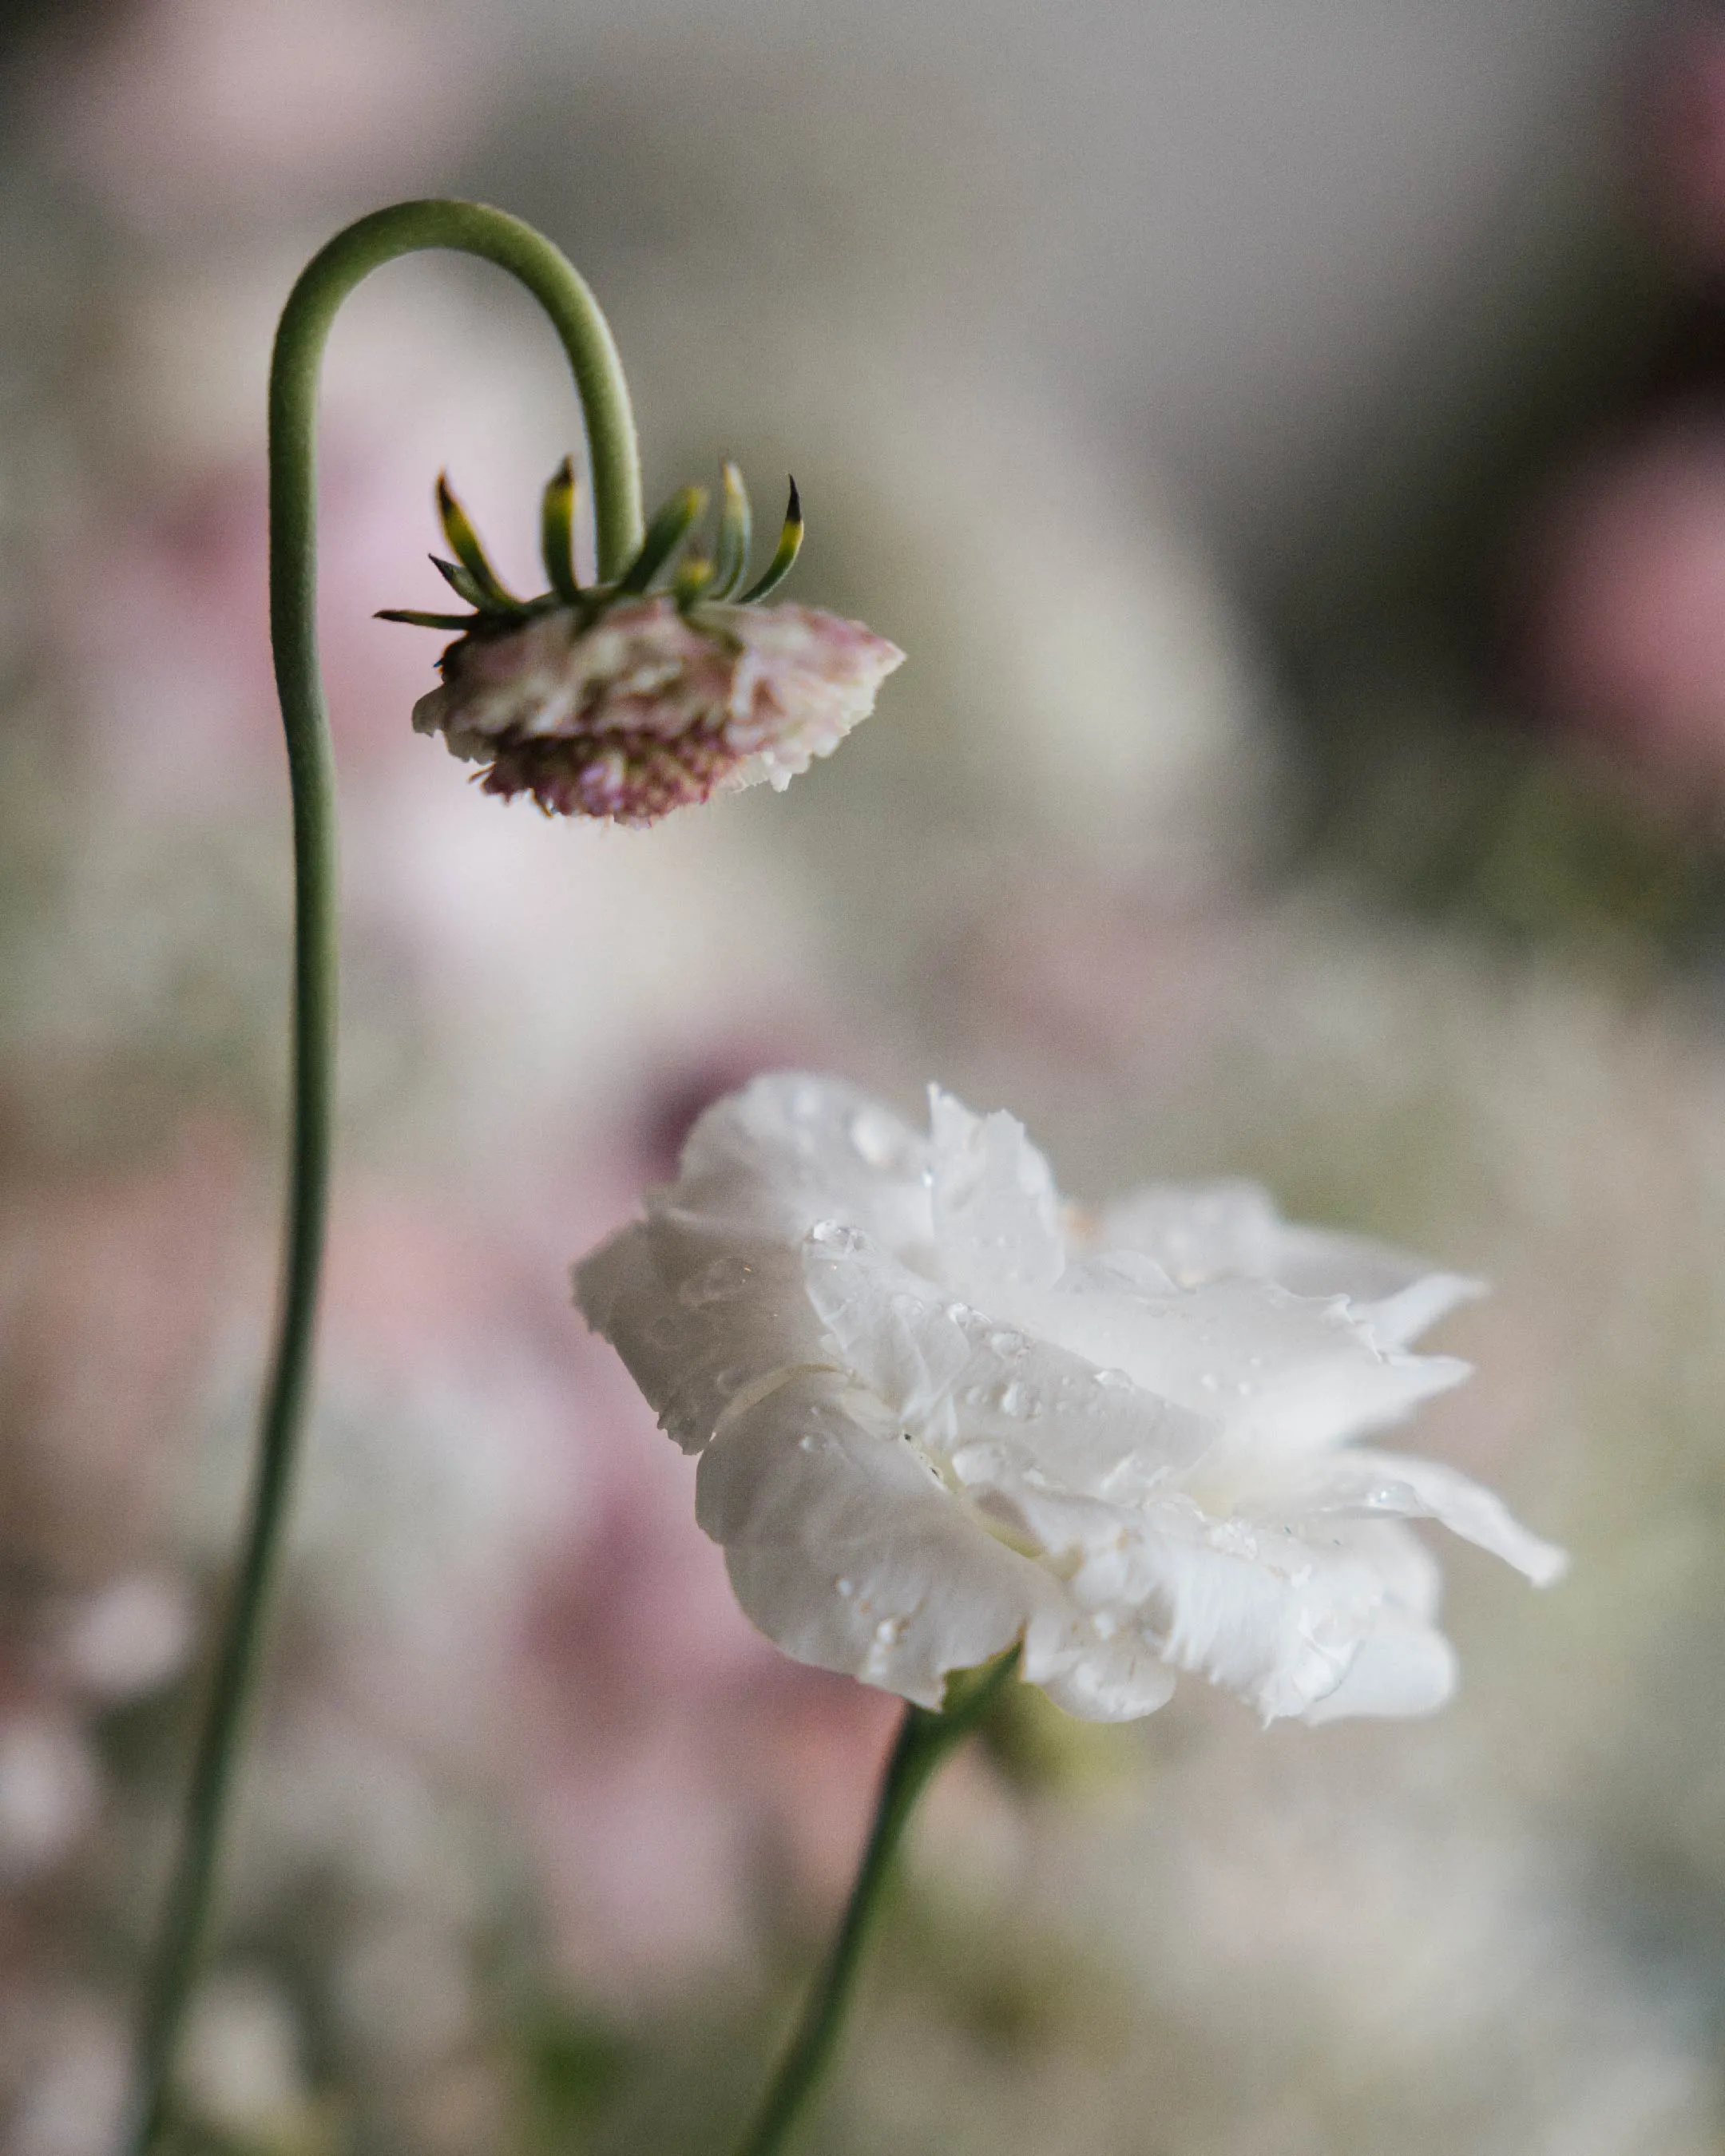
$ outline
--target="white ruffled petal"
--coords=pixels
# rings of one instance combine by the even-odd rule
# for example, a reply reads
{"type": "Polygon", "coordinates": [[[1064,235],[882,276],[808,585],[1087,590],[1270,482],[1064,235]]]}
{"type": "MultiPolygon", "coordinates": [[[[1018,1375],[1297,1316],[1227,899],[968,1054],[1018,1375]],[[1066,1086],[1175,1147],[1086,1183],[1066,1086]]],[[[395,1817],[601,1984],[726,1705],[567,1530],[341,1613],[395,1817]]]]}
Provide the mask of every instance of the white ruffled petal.
{"type": "Polygon", "coordinates": [[[1455,1308],[1484,1296],[1488,1291],[1484,1283],[1465,1275],[1426,1272],[1402,1288],[1376,1301],[1356,1301],[1351,1306],[1353,1316],[1364,1326],[1378,1346],[1388,1351],[1404,1348],[1455,1308]]]}
{"type": "Polygon", "coordinates": [[[932,1234],[926,1142],[889,1111],[843,1081],[799,1073],[765,1075],[704,1111],[685,1143],[678,1182],[649,1199],[649,1214],[691,1215],[714,1229],[769,1236],[794,1245],[819,1220],[835,1219],[861,1228],[892,1250],[927,1247],[932,1234]]]}
{"type": "Polygon", "coordinates": [[[1147,1390],[1221,1424],[1230,1460],[1298,1456],[1401,1421],[1422,1401],[1464,1379],[1470,1366],[1450,1358],[1415,1356],[1383,1348],[1343,1299],[1301,1298],[1269,1281],[1229,1277],[1184,1291],[1165,1284],[1153,1261],[1127,1257],[1087,1260],[1070,1269],[1054,1293],[1015,1298],[1014,1311],[1029,1328],[1101,1366],[1118,1367],[1147,1390]]]}
{"type": "Polygon", "coordinates": [[[1217,1424],[1136,1387],[1119,1372],[1100,1372],[1080,1356],[997,1322],[895,1262],[857,1230],[824,1234],[818,1228],[803,1245],[808,1295],[824,1327],[827,1349],[917,1439],[949,1460],[961,1482],[1030,1476],[1041,1483],[1135,1502],[1198,1464],[1215,1439],[1217,1424]]]}
{"type": "Polygon", "coordinates": [[[1091,1240],[1101,1253],[1133,1253],[1150,1259],[1177,1286],[1194,1287],[1230,1276],[1272,1281],[1301,1297],[1345,1298],[1381,1348],[1404,1348],[1450,1310],[1485,1293],[1483,1284],[1462,1276],[1431,1271],[1423,1260],[1363,1236],[1283,1221],[1266,1191],[1249,1181],[1220,1180],[1209,1183],[1149,1185],[1104,1211],[1091,1240]]]}
{"type": "Polygon", "coordinates": [[[1194,1286],[1223,1276],[1277,1279],[1276,1260],[1285,1229],[1269,1194],[1253,1182],[1232,1178],[1197,1183],[1158,1183],[1145,1186],[1104,1209],[1089,1240],[1099,1253],[1134,1253],[1152,1260],[1176,1286],[1194,1286]]]}
{"type": "MultiPolygon", "coordinates": [[[[1428,1632],[1426,1605],[1435,1602],[1435,1566],[1409,1563],[1411,1537],[1386,1524],[1332,1537],[1325,1546],[1285,1530],[1253,1530],[1235,1521],[1212,1526],[1200,1537],[1168,1520],[1148,1539],[1146,1560],[1159,1575],[1153,1604],[1163,1613],[1163,1649],[1171,1661],[1241,1696],[1267,1721],[1296,1715],[1308,1718],[1340,1694],[1334,1714],[1393,1710],[1349,1703],[1344,1688],[1363,1655],[1369,1670],[1382,1667],[1374,1642],[1388,1635],[1408,1640],[1428,1632]]],[[[1389,1697],[1389,1684],[1373,1681],[1360,1696],[1389,1697]]],[[[1430,1677],[1416,1690],[1421,1707],[1431,1702],[1430,1677]]],[[[1413,1658],[1429,1672],[1431,1657],[1423,1650],[1413,1658]]]]}
{"type": "Polygon", "coordinates": [[[744,1610],[761,1630],[797,1660],[852,1675],[929,1707],[939,1706],[947,1671],[978,1666],[1022,1638],[1024,1676],[1040,1683],[1072,1661],[1077,1630],[1059,1582],[990,1534],[962,1500],[951,1493],[879,1405],[834,1376],[804,1373],[735,1416],[701,1460],[696,1517],[706,1532],[724,1546],[732,1586],[744,1610]]]}
{"type": "Polygon", "coordinates": [[[665,1430],[685,1451],[697,1451],[708,1442],[727,1413],[789,1368],[823,1363],[823,1331],[803,1291],[798,1252],[767,1242],[737,1244],[661,1220],[626,1228],[584,1261],[575,1273],[576,1300],[589,1323],[614,1345],[665,1430]]]}
{"type": "Polygon", "coordinates": [[[1176,1688],[1176,1675],[1142,1635],[1130,1632],[1086,1645],[1070,1666],[1044,1680],[1042,1687],[1055,1703],[1077,1719],[1111,1723],[1141,1718],[1166,1704],[1176,1688]]]}
{"type": "Polygon", "coordinates": [[[931,1137],[929,1144],[934,1232],[942,1276],[957,1293],[988,1304],[1003,1291],[1050,1287],[1064,1270],[1066,1255],[1057,1194],[1047,1161],[1029,1141],[1021,1124],[1003,1111],[978,1117],[951,1096],[930,1087],[931,1137]]]}
{"type": "Polygon", "coordinates": [[[1312,1520],[1327,1517],[1430,1518],[1517,1569],[1536,1585],[1553,1584],[1568,1569],[1568,1554],[1522,1527],[1497,1495],[1447,1464],[1368,1449],[1353,1449],[1323,1460],[1297,1481],[1264,1493],[1263,1502],[1288,1516],[1312,1520]]]}
{"type": "Polygon", "coordinates": [[[1340,1685],[1304,1712],[1303,1720],[1315,1725],[1350,1717],[1415,1717],[1430,1714],[1445,1705],[1455,1690],[1456,1657],[1447,1639],[1432,1626],[1386,1620],[1361,1642],[1340,1685]]]}

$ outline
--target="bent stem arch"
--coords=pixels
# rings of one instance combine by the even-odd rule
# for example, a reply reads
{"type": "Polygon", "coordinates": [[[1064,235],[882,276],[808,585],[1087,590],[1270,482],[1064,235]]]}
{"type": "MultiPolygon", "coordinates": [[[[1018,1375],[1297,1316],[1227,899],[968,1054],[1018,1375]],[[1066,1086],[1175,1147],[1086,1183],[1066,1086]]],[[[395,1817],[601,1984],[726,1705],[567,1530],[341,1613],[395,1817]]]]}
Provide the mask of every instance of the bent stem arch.
{"type": "Polygon", "coordinates": [[[308,1392],[327,1208],[337,1020],[336,781],[319,670],[316,623],[316,417],[321,360],[331,325],[343,300],[371,271],[404,254],[449,249],[495,263],[524,285],[548,315],[568,357],[583,412],[588,447],[600,578],[619,577],[642,543],[639,454],[629,394],[614,340],[593,294],[562,253],[529,226],[494,208],[454,200],[400,203],[360,219],[328,243],[302,272],[285,305],[274,346],[270,388],[270,533],[271,644],[288,749],[293,806],[295,947],[293,1014],[293,1106],[283,1281],[273,1359],[262,1412],[248,1522],[193,1767],[181,1848],[142,2015],[129,2150],[145,2156],[161,2134],[177,2043],[201,1959],[245,1715],[289,1502],[308,1392]]]}

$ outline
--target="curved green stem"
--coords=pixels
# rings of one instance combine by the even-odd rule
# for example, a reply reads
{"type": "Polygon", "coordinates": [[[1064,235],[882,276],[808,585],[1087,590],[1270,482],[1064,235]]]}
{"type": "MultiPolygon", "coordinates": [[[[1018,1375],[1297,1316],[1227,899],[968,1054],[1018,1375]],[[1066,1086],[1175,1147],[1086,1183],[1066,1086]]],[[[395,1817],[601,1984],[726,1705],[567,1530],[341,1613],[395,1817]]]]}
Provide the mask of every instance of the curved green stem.
{"type": "Polygon", "coordinates": [[[587,428],[600,577],[618,578],[639,549],[642,535],[639,463],[629,397],[609,330],[588,288],[557,249],[525,223],[490,208],[450,200],[403,203],[362,218],[334,238],[306,266],[287,301],[275,339],[270,385],[270,523],[271,643],[287,741],[293,803],[295,892],[292,1138],[283,1287],[272,1369],[263,1409],[249,1518],[193,1768],[182,1846],[143,2015],[130,2149],[142,2156],[159,2136],[178,2035],[201,1959],[229,1796],[288,1502],[307,1394],[327,1208],[337,1020],[336,781],[319,673],[316,623],[316,415],[322,353],[333,318],[350,291],[374,269],[409,252],[445,248],[493,261],[523,283],[550,316],[569,358],[587,428]]]}
{"type": "Polygon", "coordinates": [[[922,1791],[947,1754],[973,1729],[995,1695],[1016,1671],[1019,1656],[1016,1648],[993,1663],[949,1681],[946,1705],[938,1713],[908,1706],[885,1771],[870,1835],[835,1940],[773,2086],[737,2156],[777,2156],[831,2060],[853,1992],[863,1949],[878,1915],[901,1836],[922,1791]]]}

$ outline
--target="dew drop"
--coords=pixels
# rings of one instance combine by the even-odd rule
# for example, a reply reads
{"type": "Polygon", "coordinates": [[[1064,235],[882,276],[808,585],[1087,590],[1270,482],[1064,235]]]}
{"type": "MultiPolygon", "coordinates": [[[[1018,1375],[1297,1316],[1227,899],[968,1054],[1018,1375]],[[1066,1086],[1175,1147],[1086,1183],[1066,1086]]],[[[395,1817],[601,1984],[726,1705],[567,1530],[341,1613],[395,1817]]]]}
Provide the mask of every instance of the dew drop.
{"type": "Polygon", "coordinates": [[[809,1240],[833,1255],[844,1255],[854,1254],[860,1248],[864,1239],[858,1229],[839,1221],[829,1219],[818,1221],[809,1229],[809,1240]]]}
{"type": "Polygon", "coordinates": [[[1097,1386],[1109,1389],[1122,1389],[1129,1388],[1132,1382],[1127,1373],[1116,1367],[1100,1369],[1096,1375],[1095,1382],[1097,1386]]]}
{"type": "Polygon", "coordinates": [[[1000,1356],[1016,1356],[1023,1353],[1028,1345],[1025,1337],[1021,1333],[1009,1328],[1004,1328],[989,1334],[988,1345],[991,1351],[1000,1356]]]}
{"type": "Polygon", "coordinates": [[[870,1106],[857,1111],[850,1120],[847,1134],[853,1150],[870,1167],[880,1170],[891,1164],[897,1150],[897,1129],[893,1118],[880,1108],[870,1106]]]}

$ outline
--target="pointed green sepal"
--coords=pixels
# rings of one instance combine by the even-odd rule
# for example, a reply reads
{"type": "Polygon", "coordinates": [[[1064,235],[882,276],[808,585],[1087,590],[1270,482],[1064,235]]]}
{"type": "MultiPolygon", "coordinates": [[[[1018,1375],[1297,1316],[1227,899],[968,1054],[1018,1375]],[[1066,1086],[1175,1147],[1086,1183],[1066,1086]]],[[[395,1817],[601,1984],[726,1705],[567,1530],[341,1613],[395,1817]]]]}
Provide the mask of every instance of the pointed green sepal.
{"type": "Polygon", "coordinates": [[[748,604],[765,598],[786,578],[798,557],[805,529],[798,487],[793,476],[790,479],[788,504],[777,549],[764,573],[742,597],[737,603],[748,604]]]}
{"type": "Polygon", "coordinates": [[[567,456],[546,485],[542,503],[541,533],[542,557],[550,587],[560,599],[571,605],[578,603],[581,594],[574,563],[573,527],[578,490],[572,459],[567,456]]]}
{"type": "Polygon", "coordinates": [[[691,485],[674,495],[655,516],[639,553],[616,588],[620,595],[638,595],[646,591],[652,579],[683,540],[707,505],[706,490],[691,485]]]}
{"type": "Polygon", "coordinates": [[[440,519],[447,540],[459,562],[472,578],[481,598],[475,603],[490,610],[516,611],[522,604],[502,584],[491,568],[468,516],[449,488],[446,475],[440,475],[437,485],[437,502],[440,519]]]}
{"type": "Polygon", "coordinates": [[[712,582],[708,596],[717,600],[728,599],[740,585],[746,572],[752,537],[752,516],[749,497],[739,468],[728,459],[723,465],[723,499],[715,551],[712,582]]]}
{"type": "Polygon", "coordinates": [[[479,611],[487,610],[487,602],[478,580],[465,567],[432,554],[429,557],[456,595],[479,611]]]}
{"type": "Polygon", "coordinates": [[[475,617],[450,615],[410,609],[384,609],[376,612],[372,618],[379,620],[441,629],[466,631],[474,625],[475,617]]]}
{"type": "Polygon", "coordinates": [[[711,596],[715,579],[714,565],[705,559],[698,557],[687,559],[679,567],[672,583],[672,594],[678,610],[685,613],[703,598],[711,596]]]}

